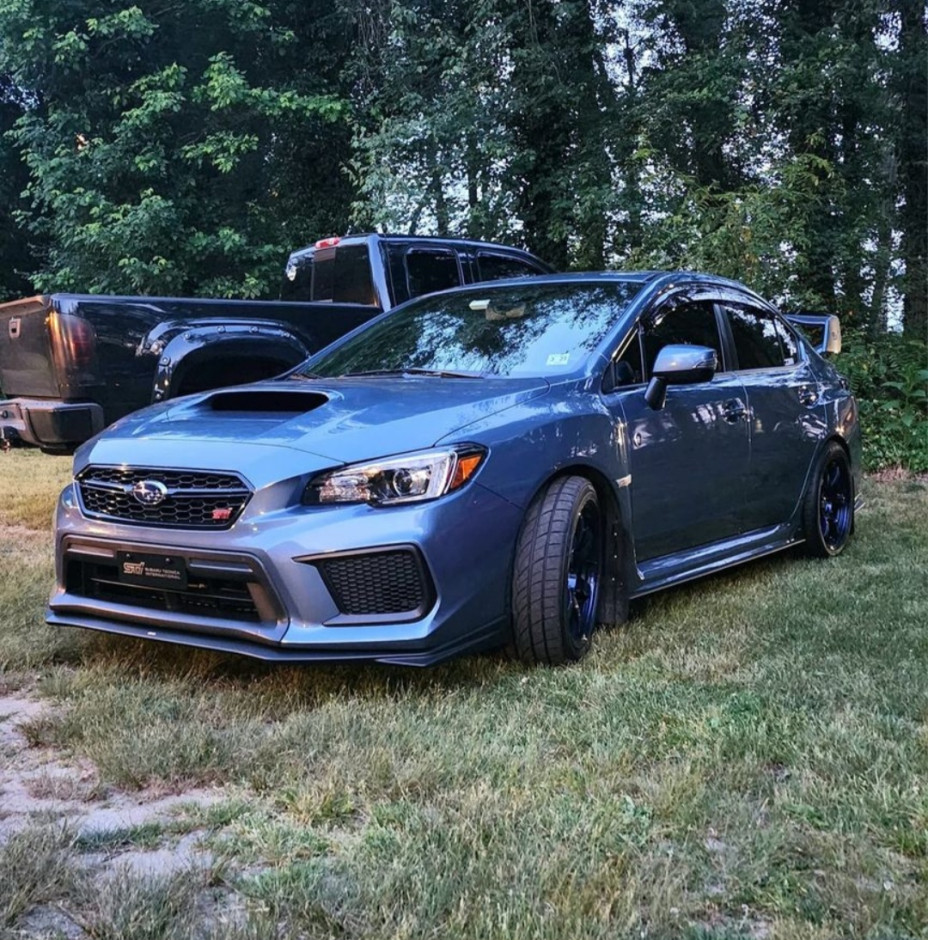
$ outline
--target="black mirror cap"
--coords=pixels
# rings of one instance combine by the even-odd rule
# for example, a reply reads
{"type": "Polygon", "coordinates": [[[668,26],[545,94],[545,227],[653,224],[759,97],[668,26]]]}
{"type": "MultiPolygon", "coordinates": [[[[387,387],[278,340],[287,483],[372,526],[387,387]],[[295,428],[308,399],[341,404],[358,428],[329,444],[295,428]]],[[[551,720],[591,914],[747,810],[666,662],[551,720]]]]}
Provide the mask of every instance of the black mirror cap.
{"type": "Polygon", "coordinates": [[[667,382],[663,377],[653,376],[650,380],[645,392],[644,398],[647,405],[653,410],[661,410],[664,406],[666,400],[667,382]]]}
{"type": "Polygon", "coordinates": [[[662,379],[666,384],[693,384],[711,381],[718,368],[718,356],[715,350],[708,347],[680,344],[664,346],[658,353],[652,372],[653,377],[662,379]]]}

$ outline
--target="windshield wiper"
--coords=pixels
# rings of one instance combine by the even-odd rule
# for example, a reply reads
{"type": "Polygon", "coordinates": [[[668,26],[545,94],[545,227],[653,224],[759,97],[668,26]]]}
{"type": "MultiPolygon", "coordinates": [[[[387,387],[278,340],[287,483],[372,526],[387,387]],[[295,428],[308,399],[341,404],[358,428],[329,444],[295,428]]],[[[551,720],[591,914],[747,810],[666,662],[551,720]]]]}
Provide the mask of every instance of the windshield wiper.
{"type": "Polygon", "coordinates": [[[483,376],[479,373],[409,367],[411,368],[365,370],[345,373],[339,377],[353,377],[399,375],[430,376],[444,378],[455,378],[478,379],[483,376]]]}

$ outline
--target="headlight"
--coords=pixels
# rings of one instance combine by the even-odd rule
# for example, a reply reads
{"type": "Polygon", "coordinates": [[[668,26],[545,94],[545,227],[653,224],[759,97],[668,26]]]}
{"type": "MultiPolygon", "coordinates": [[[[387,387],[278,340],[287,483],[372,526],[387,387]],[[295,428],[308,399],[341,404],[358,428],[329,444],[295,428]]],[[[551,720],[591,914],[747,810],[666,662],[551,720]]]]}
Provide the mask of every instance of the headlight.
{"type": "Polygon", "coordinates": [[[431,500],[457,489],[469,480],[483,461],[487,450],[475,445],[466,445],[459,447],[425,451],[346,467],[320,475],[309,482],[303,494],[303,503],[310,505],[353,503],[361,502],[379,506],[431,500]]]}

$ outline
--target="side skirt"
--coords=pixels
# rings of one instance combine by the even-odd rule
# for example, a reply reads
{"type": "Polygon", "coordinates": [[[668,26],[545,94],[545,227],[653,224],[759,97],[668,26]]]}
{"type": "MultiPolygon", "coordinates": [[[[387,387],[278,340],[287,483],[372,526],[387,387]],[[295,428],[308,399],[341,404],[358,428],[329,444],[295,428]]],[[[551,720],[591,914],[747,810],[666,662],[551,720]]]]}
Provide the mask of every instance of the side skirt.
{"type": "Polygon", "coordinates": [[[791,547],[805,541],[796,532],[795,528],[790,523],[740,535],[735,537],[648,560],[638,566],[637,573],[639,581],[637,587],[630,592],[630,598],[637,598],[679,584],[719,572],[726,569],[791,547]]]}

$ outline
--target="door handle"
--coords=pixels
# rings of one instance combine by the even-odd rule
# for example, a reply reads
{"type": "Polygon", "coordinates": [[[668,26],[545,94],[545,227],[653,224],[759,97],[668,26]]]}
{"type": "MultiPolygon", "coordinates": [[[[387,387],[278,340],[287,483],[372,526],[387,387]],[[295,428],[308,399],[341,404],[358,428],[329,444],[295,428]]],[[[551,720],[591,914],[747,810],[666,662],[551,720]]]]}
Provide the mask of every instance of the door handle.
{"type": "Polygon", "coordinates": [[[813,387],[807,386],[799,387],[798,394],[798,398],[801,404],[808,406],[814,405],[818,399],[818,392],[813,387]]]}
{"type": "Polygon", "coordinates": [[[723,412],[726,421],[733,423],[747,416],[748,411],[743,402],[739,399],[735,399],[724,403],[723,412]]]}

